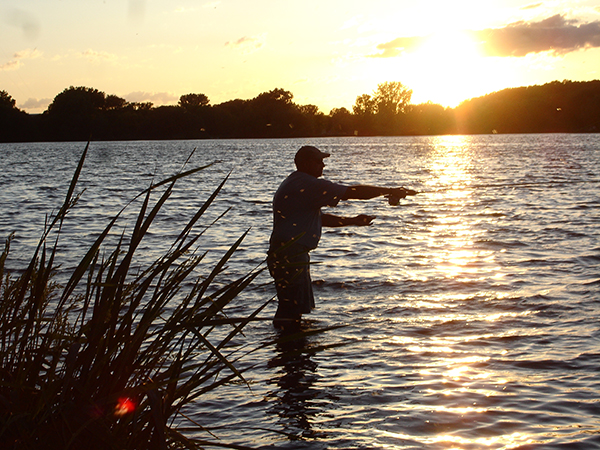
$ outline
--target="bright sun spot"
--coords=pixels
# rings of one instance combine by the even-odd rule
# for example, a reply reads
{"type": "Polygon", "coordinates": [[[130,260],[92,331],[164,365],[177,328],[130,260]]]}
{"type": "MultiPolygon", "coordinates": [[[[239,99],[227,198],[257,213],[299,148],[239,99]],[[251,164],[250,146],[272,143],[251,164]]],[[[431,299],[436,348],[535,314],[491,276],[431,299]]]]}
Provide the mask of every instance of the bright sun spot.
{"type": "Polygon", "coordinates": [[[483,56],[470,36],[466,33],[445,31],[431,36],[420,47],[400,58],[401,64],[400,70],[406,77],[406,83],[414,92],[413,103],[419,103],[429,101],[446,106],[454,107],[464,100],[490,92],[490,86],[495,86],[502,77],[492,66],[492,60],[483,56]]]}

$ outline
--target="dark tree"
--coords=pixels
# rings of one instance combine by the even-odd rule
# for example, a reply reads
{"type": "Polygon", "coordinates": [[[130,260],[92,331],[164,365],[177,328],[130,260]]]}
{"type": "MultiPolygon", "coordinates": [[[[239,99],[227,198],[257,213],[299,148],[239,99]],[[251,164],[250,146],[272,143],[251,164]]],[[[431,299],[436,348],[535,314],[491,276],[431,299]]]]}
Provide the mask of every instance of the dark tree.
{"type": "Polygon", "coordinates": [[[0,111],[14,110],[17,109],[16,106],[16,102],[6,91],[2,90],[0,92],[0,111]]]}
{"type": "Polygon", "coordinates": [[[71,86],[56,96],[53,101],[49,106],[47,110],[49,114],[58,116],[60,115],[69,116],[79,114],[88,114],[95,111],[103,109],[105,106],[106,97],[105,93],[92,88],[82,87],[73,87],[71,86]]]}
{"type": "Polygon", "coordinates": [[[0,142],[11,142],[27,140],[27,129],[28,115],[16,107],[16,102],[6,91],[2,90],[0,93],[0,142]]]}
{"type": "Polygon", "coordinates": [[[47,113],[49,117],[55,140],[86,140],[92,138],[100,138],[94,135],[97,130],[95,124],[100,112],[105,108],[106,97],[105,93],[92,88],[71,86],[56,96],[47,109],[47,113]]]}
{"type": "Polygon", "coordinates": [[[442,135],[455,133],[456,128],[455,124],[453,111],[440,105],[429,102],[424,104],[410,105],[406,108],[406,133],[412,135],[442,135]]]}
{"type": "Polygon", "coordinates": [[[379,84],[373,98],[375,105],[377,114],[381,114],[394,116],[404,112],[411,99],[413,91],[399,82],[385,82],[379,84]]]}
{"type": "Polygon", "coordinates": [[[201,107],[209,106],[210,101],[208,97],[204,94],[195,94],[191,93],[184,95],[180,96],[178,106],[187,110],[194,110],[201,107]]]}
{"type": "Polygon", "coordinates": [[[412,96],[412,91],[399,82],[385,82],[379,84],[377,89],[374,94],[373,99],[376,111],[376,128],[377,134],[386,135],[394,135],[401,134],[404,130],[402,129],[405,110],[412,96]]]}
{"type": "Polygon", "coordinates": [[[301,114],[297,106],[292,101],[293,97],[292,93],[283,89],[277,88],[268,92],[262,93],[248,102],[247,119],[251,128],[247,131],[250,133],[248,137],[289,137],[294,135],[294,129],[298,124],[301,114]]]}
{"type": "Polygon", "coordinates": [[[374,125],[374,121],[376,109],[376,104],[374,99],[368,94],[364,94],[357,97],[353,110],[354,115],[356,118],[356,130],[359,135],[371,135],[375,133],[374,125]]]}
{"type": "Polygon", "coordinates": [[[463,102],[455,110],[458,132],[466,134],[489,133],[545,133],[568,132],[600,132],[600,81],[596,80],[589,82],[556,81],[539,86],[531,86],[507,89],[463,102]]]}
{"type": "Polygon", "coordinates": [[[204,94],[199,94],[189,93],[191,94],[182,95],[179,100],[178,107],[185,113],[182,119],[184,121],[183,126],[186,130],[186,138],[191,139],[202,138],[208,136],[207,131],[210,127],[210,99],[204,94]]]}
{"type": "Polygon", "coordinates": [[[88,140],[239,138],[248,138],[369,135],[419,135],[500,133],[600,132],[600,80],[586,82],[557,81],[543,85],[508,89],[466,101],[453,110],[431,103],[410,105],[412,91],[399,82],[380,83],[373,93],[358,96],[351,112],[344,108],[333,108],[327,117],[314,105],[294,104],[292,92],[279,88],[266,92],[248,100],[237,99],[212,106],[205,94],[187,94],[180,97],[178,105],[154,107],[152,103],[129,103],[125,99],[86,87],[71,87],[58,94],[43,115],[29,115],[16,107],[16,101],[5,91],[0,91],[0,141],[88,140]]]}
{"type": "Polygon", "coordinates": [[[120,110],[125,108],[129,104],[126,100],[115,95],[107,95],[104,104],[103,109],[108,110],[120,110]]]}
{"type": "Polygon", "coordinates": [[[331,110],[329,115],[330,119],[329,125],[328,134],[333,135],[346,136],[355,134],[355,121],[353,116],[351,112],[347,108],[341,107],[343,108],[334,108],[331,110]]]}

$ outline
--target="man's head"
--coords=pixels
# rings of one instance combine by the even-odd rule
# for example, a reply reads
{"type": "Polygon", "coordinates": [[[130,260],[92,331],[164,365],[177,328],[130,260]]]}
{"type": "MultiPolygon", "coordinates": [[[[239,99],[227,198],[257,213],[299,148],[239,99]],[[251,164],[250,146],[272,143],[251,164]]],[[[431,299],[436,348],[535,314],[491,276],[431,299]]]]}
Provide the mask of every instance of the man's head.
{"type": "Polygon", "coordinates": [[[309,174],[315,176],[316,178],[320,177],[323,173],[324,164],[322,159],[329,157],[329,153],[322,152],[317,148],[313,146],[302,146],[295,155],[295,163],[298,170],[309,174]]]}

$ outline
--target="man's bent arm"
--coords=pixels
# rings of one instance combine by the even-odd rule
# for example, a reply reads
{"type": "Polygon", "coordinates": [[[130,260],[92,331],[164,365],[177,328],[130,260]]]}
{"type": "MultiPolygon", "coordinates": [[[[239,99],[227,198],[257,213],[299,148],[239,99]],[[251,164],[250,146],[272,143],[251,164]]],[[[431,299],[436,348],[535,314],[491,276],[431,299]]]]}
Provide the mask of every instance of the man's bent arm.
{"type": "Polygon", "coordinates": [[[370,225],[373,220],[376,216],[363,215],[359,215],[355,217],[344,217],[336,216],[331,214],[323,213],[321,217],[323,227],[333,227],[356,226],[365,226],[370,225]]]}
{"type": "Polygon", "coordinates": [[[342,200],[355,199],[365,200],[385,195],[392,195],[401,198],[405,198],[407,194],[406,190],[403,188],[388,188],[366,185],[355,185],[347,188],[346,193],[342,196],[342,200]]]}

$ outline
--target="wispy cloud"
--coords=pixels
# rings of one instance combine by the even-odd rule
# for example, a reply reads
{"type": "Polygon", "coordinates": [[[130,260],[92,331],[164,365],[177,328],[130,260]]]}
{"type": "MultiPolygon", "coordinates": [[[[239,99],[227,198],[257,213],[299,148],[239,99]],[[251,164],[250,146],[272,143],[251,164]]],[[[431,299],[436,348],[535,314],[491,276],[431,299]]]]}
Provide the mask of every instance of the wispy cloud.
{"type": "Polygon", "coordinates": [[[153,104],[160,105],[175,104],[179,99],[179,97],[169,92],[152,92],[136,91],[128,94],[123,97],[130,102],[152,102],[153,104]]]}
{"type": "Polygon", "coordinates": [[[370,56],[375,57],[386,58],[398,56],[406,52],[412,52],[419,48],[422,44],[430,38],[430,36],[418,36],[414,37],[400,37],[386,43],[377,45],[377,49],[381,52],[370,56]]]}
{"type": "Polygon", "coordinates": [[[30,98],[18,107],[20,107],[25,109],[29,111],[42,111],[47,108],[52,101],[52,99],[48,98],[38,99],[30,98]]]}
{"type": "Polygon", "coordinates": [[[17,59],[34,59],[39,57],[42,56],[42,52],[40,51],[36,48],[32,49],[27,49],[19,51],[14,53],[14,58],[17,59]]]}
{"type": "Polygon", "coordinates": [[[23,60],[30,59],[34,59],[39,57],[43,54],[36,49],[26,49],[21,51],[15,52],[12,59],[7,62],[0,65],[0,71],[15,70],[19,69],[23,64],[23,60]]]}
{"type": "MultiPolygon", "coordinates": [[[[487,56],[514,57],[521,57],[534,53],[550,52],[556,54],[565,54],[582,49],[595,48],[600,47],[600,21],[583,23],[579,21],[567,19],[565,15],[558,14],[539,21],[521,21],[510,24],[502,28],[492,28],[467,32],[487,56]]],[[[414,36],[410,37],[400,37],[388,42],[377,45],[378,53],[370,56],[385,58],[398,56],[406,52],[412,52],[419,48],[431,36],[414,36]]],[[[534,7],[538,5],[530,5],[534,7]]]]}
{"type": "Polygon", "coordinates": [[[539,3],[531,4],[521,7],[521,10],[527,10],[536,9],[544,5],[541,2],[539,3]]]}
{"type": "Polygon", "coordinates": [[[15,70],[19,69],[22,65],[21,61],[15,60],[11,60],[7,62],[0,65],[0,71],[6,71],[15,70]]]}
{"type": "Polygon", "coordinates": [[[80,54],[87,59],[92,62],[100,62],[115,61],[118,59],[117,55],[112,54],[104,51],[99,51],[88,49],[80,54]]]}
{"type": "Polygon", "coordinates": [[[246,54],[252,53],[258,50],[263,47],[266,41],[266,33],[262,33],[264,34],[253,36],[245,36],[241,38],[236,41],[229,41],[225,43],[226,47],[234,48],[239,50],[246,54]]]}

